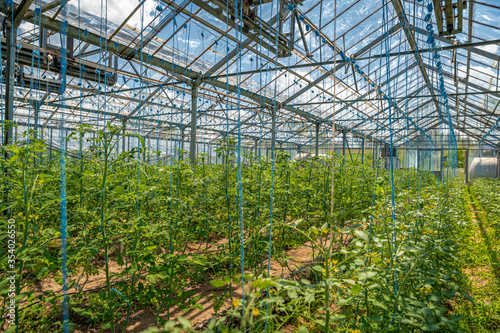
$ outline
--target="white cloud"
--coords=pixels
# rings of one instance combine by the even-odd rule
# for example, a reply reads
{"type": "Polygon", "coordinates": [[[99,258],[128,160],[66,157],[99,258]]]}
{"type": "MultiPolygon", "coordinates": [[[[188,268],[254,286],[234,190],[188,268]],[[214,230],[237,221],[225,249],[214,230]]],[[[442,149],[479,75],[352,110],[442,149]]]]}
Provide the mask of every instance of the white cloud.
{"type": "Polygon", "coordinates": [[[485,14],[481,15],[479,15],[480,17],[488,21],[493,21],[493,19],[487,15],[485,14]]]}
{"type": "Polygon", "coordinates": [[[195,40],[190,40],[182,38],[183,37],[178,37],[177,41],[184,43],[184,44],[189,43],[189,46],[192,48],[197,48],[201,43],[199,41],[195,40]]]}
{"type": "Polygon", "coordinates": [[[500,46],[491,44],[492,45],[486,45],[478,47],[477,48],[491,53],[498,54],[499,52],[499,47],[500,46]]]}
{"type": "MultiPolygon", "coordinates": [[[[107,14],[107,21],[119,26],[138,5],[140,1],[134,0],[93,0],[91,1],[80,1],[80,11],[82,14],[86,12],[98,18],[103,18],[103,24],[107,14]]],[[[144,9],[140,8],[129,20],[127,24],[139,29],[143,26],[145,26],[154,19],[155,12],[157,15],[156,7],[158,4],[152,0],[147,0],[144,4],[144,9]]],[[[79,5],[73,0],[71,4],[76,7],[79,5]]],[[[162,5],[160,6],[163,8],[166,6],[162,5]]]]}
{"type": "Polygon", "coordinates": [[[21,34],[29,31],[33,29],[33,24],[25,21],[21,21],[23,22],[19,25],[18,32],[18,34],[21,34]]]}
{"type": "MultiPolygon", "coordinates": [[[[490,81],[493,88],[496,84],[496,77],[497,75],[496,70],[490,67],[475,65],[477,66],[471,66],[471,74],[469,78],[469,81],[476,84],[481,86],[487,89],[490,81]]],[[[467,66],[463,65],[459,67],[462,71],[466,72],[466,67],[467,66]]]]}

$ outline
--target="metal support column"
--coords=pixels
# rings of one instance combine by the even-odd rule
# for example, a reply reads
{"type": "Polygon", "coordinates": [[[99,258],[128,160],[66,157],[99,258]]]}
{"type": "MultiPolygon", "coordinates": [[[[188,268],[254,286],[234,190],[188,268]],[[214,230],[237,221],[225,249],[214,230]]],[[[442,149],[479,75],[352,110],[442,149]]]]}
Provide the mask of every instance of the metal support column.
{"type": "MultiPolygon", "coordinates": [[[[66,53],[67,58],[74,58],[74,39],[68,36],[67,37],[66,49],[67,55],[66,53]]],[[[109,67],[112,68],[112,66],[109,67]]]]}
{"type": "MultiPolygon", "coordinates": [[[[14,88],[15,66],[15,53],[16,47],[17,29],[13,25],[12,19],[6,18],[4,23],[6,30],[6,81],[5,104],[5,116],[4,121],[6,122],[13,121],[13,106],[14,88]]],[[[12,139],[12,126],[9,125],[4,132],[4,137],[3,144],[7,146],[12,139]]]]}
{"type": "Polygon", "coordinates": [[[34,106],[34,129],[35,133],[34,134],[36,140],[38,137],[39,117],[39,112],[41,104],[40,102],[36,101],[35,100],[33,104],[34,106]]]}
{"type": "Polygon", "coordinates": [[[49,159],[52,159],[53,139],[53,127],[50,127],[50,137],[49,154],[49,159]]]}
{"type": "Polygon", "coordinates": [[[417,154],[417,169],[420,169],[420,162],[421,156],[420,158],[421,154],[421,151],[418,149],[416,150],[417,154]]]}
{"type": "Polygon", "coordinates": [[[258,139],[255,139],[255,157],[257,158],[259,156],[258,151],[259,146],[258,143],[259,143],[258,139]]]}
{"type": "Polygon", "coordinates": [[[372,160],[372,166],[374,169],[375,163],[375,141],[373,138],[371,141],[372,160]]]}
{"type": "Polygon", "coordinates": [[[500,176],[500,151],[497,150],[496,153],[497,157],[496,174],[496,178],[499,178],[500,176]]]}
{"type": "Polygon", "coordinates": [[[315,156],[318,156],[319,154],[319,133],[320,123],[318,122],[316,122],[315,133],[315,156]]]}
{"type": "Polygon", "coordinates": [[[292,51],[294,50],[295,40],[295,34],[294,36],[295,30],[295,26],[296,16],[292,13],[291,12],[290,19],[290,28],[289,39],[290,51],[292,51]]]}
{"type": "Polygon", "coordinates": [[[440,180],[444,179],[443,178],[443,167],[444,153],[443,148],[441,145],[440,154],[440,180]]]}
{"type": "Polygon", "coordinates": [[[364,166],[365,160],[365,144],[366,132],[365,135],[362,139],[362,155],[361,157],[362,163],[364,166]]]}
{"type": "Polygon", "coordinates": [[[46,28],[40,27],[40,33],[39,31],[40,44],[41,50],[45,50],[40,53],[44,56],[47,56],[47,52],[44,51],[47,50],[48,31],[46,28]]]}
{"type": "MultiPolygon", "coordinates": [[[[219,156],[217,152],[215,155],[215,165],[218,165],[219,163],[219,156]]],[[[219,146],[220,148],[220,145],[219,146]]]]}
{"type": "Polygon", "coordinates": [[[343,136],[342,143],[343,141],[342,150],[343,160],[343,164],[345,164],[345,160],[346,144],[346,134],[347,134],[345,129],[344,128],[342,132],[343,136]]]}
{"type": "Polygon", "coordinates": [[[143,162],[144,162],[146,161],[145,156],[146,158],[147,144],[146,139],[148,139],[144,136],[139,136],[138,145],[139,147],[137,148],[141,149],[141,142],[140,138],[142,138],[142,140],[144,143],[142,148],[144,148],[143,151],[143,155],[142,153],[143,158],[143,162]]]}
{"type": "MultiPolygon", "coordinates": [[[[184,129],[181,124],[180,138],[179,136],[180,144],[180,150],[183,151],[184,149],[184,129]]],[[[183,159],[183,153],[181,153],[180,158],[181,159],[183,159]]]]}
{"type": "Polygon", "coordinates": [[[126,129],[126,118],[124,117],[122,121],[122,127],[123,125],[122,133],[123,137],[122,135],[122,153],[126,152],[125,151],[125,140],[126,134],[125,136],[126,132],[125,133],[126,129]]]}
{"type": "Polygon", "coordinates": [[[272,115],[271,134],[271,151],[272,157],[274,160],[275,153],[274,155],[275,150],[276,138],[276,119],[277,107],[278,107],[276,104],[272,106],[272,115]]]}
{"type": "Polygon", "coordinates": [[[63,138],[64,142],[64,147],[65,151],[64,149],[65,156],[67,156],[68,144],[68,130],[66,129],[67,130],[63,130],[64,136],[63,138]]]}
{"type": "Polygon", "coordinates": [[[464,170],[465,176],[465,183],[468,184],[469,180],[469,149],[466,149],[465,154],[464,170]]]}
{"type": "Polygon", "coordinates": [[[190,151],[190,158],[191,164],[195,164],[196,160],[196,141],[197,119],[197,109],[198,91],[198,87],[193,81],[191,92],[191,128],[190,151]]]}
{"type": "Polygon", "coordinates": [[[160,138],[160,133],[159,126],[160,126],[158,123],[158,131],[156,143],[157,159],[156,163],[158,163],[160,159],[160,151],[159,144],[160,146],[160,141],[159,136],[160,138]]]}
{"type": "Polygon", "coordinates": [[[226,159],[228,155],[228,150],[226,149],[229,148],[228,136],[226,132],[223,132],[221,136],[222,136],[222,141],[219,145],[219,148],[222,146],[227,148],[225,149],[222,150],[221,159],[221,164],[226,164],[226,159]]]}

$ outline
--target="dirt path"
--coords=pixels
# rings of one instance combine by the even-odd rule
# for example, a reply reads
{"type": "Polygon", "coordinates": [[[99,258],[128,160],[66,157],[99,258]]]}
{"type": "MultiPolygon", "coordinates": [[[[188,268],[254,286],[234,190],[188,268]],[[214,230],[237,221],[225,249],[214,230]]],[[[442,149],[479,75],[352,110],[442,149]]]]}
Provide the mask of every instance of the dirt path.
{"type": "MultiPolygon", "coordinates": [[[[161,312],[160,317],[165,320],[174,319],[181,315],[191,321],[194,328],[204,323],[215,315],[214,308],[214,296],[224,294],[224,288],[214,288],[209,281],[199,284],[194,284],[182,291],[194,291],[193,297],[200,296],[198,303],[202,306],[203,310],[194,309],[184,312],[177,306],[173,306],[161,312]]],[[[284,258],[271,258],[269,264],[271,277],[287,277],[296,270],[312,263],[318,255],[318,250],[313,251],[311,243],[308,242],[297,248],[286,251],[284,258]]],[[[141,332],[154,325],[158,311],[152,307],[144,309],[134,309],[135,315],[131,315],[125,331],[135,333],[141,332]]],[[[197,243],[187,244],[182,254],[192,255],[202,252],[216,252],[227,244],[227,239],[221,239],[215,242],[201,246],[197,243]]],[[[84,292],[95,292],[105,287],[106,276],[103,266],[96,275],[89,276],[84,286],[84,292]]],[[[46,291],[53,291],[57,294],[62,294],[62,287],[52,278],[48,278],[35,284],[32,289],[35,295],[39,295],[46,291]]],[[[76,323],[76,333],[92,333],[102,332],[98,327],[90,328],[76,323]]],[[[117,264],[114,260],[109,260],[109,267],[110,273],[118,275],[125,268],[117,264]]],[[[71,277],[69,282],[77,280],[81,288],[87,277],[78,272],[71,277]]],[[[232,295],[237,298],[241,296],[241,288],[236,282],[233,286],[232,295]]],[[[221,311],[231,306],[229,298],[221,307],[221,311]]],[[[348,244],[351,236],[343,235],[342,243],[348,244]]],[[[117,331],[124,331],[123,319],[117,326],[117,331]]],[[[267,271],[268,260],[263,261],[264,271],[267,271]]],[[[24,302],[20,307],[29,306],[28,302],[24,302]]],[[[72,294],[76,293],[73,287],[72,294]]],[[[250,269],[245,273],[251,273],[250,269]]]]}
{"type": "MultiPolygon", "coordinates": [[[[160,317],[165,320],[170,319],[174,319],[181,315],[192,322],[194,328],[204,323],[215,315],[214,308],[214,295],[222,295],[224,292],[223,288],[215,288],[208,281],[201,284],[194,285],[184,290],[187,291],[193,291],[195,296],[200,296],[198,303],[202,306],[203,310],[194,309],[184,312],[177,306],[173,306],[167,311],[166,309],[160,313],[160,317]]],[[[311,243],[308,242],[296,249],[292,249],[286,252],[286,257],[279,260],[272,258],[270,262],[270,276],[288,277],[294,271],[313,262],[313,253],[311,243]]],[[[154,308],[135,310],[136,317],[132,315],[126,328],[126,332],[138,333],[154,325],[157,313],[154,308]]],[[[232,296],[237,298],[241,296],[241,287],[233,284],[232,296]]],[[[86,328],[85,330],[75,330],[75,332],[81,333],[85,332],[94,333],[100,332],[99,328],[93,329],[86,328]]],[[[231,304],[228,298],[222,306],[220,311],[228,308],[231,304]]],[[[342,241],[346,243],[350,242],[350,236],[344,235],[342,241]]],[[[117,325],[117,331],[123,331],[123,323],[117,325]]],[[[314,256],[317,257],[318,253],[316,249],[314,256]]],[[[213,246],[208,247],[213,249],[213,246]]]]}

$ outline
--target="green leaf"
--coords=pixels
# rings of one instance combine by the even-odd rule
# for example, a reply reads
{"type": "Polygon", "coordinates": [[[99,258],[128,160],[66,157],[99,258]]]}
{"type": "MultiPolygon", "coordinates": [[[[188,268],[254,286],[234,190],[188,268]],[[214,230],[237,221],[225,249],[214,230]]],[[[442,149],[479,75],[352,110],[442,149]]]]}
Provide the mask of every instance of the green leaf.
{"type": "Polygon", "coordinates": [[[147,280],[154,284],[157,281],[155,276],[153,275],[147,275],[146,277],[146,281],[147,280]]]}
{"type": "Polygon", "coordinates": [[[301,279],[301,282],[306,285],[310,285],[311,283],[309,280],[305,279],[301,279]]]}
{"type": "Polygon", "coordinates": [[[461,293],[466,297],[466,299],[469,301],[473,304],[475,305],[475,303],[473,299],[469,293],[464,291],[464,292],[461,293]]]}
{"type": "Polygon", "coordinates": [[[372,260],[373,263],[376,264],[383,262],[381,261],[383,260],[378,257],[373,257],[372,260]]]}
{"type": "Polygon", "coordinates": [[[4,332],[7,333],[12,333],[16,331],[16,326],[14,325],[12,326],[11,326],[4,332]]]}
{"type": "Polygon", "coordinates": [[[302,325],[302,326],[299,327],[298,332],[299,333],[309,333],[309,331],[306,327],[302,325]]]}
{"type": "Polygon", "coordinates": [[[364,240],[368,242],[368,237],[366,233],[364,231],[360,230],[354,230],[355,234],[364,240]]]}
{"type": "Polygon", "coordinates": [[[293,289],[288,289],[287,292],[288,296],[292,299],[296,299],[298,296],[297,292],[293,289]]]}
{"type": "Polygon", "coordinates": [[[319,265],[316,265],[312,267],[312,270],[319,272],[323,272],[324,268],[323,267],[319,265]]]}
{"type": "Polygon", "coordinates": [[[225,286],[226,282],[223,280],[215,280],[210,282],[213,287],[218,288],[225,286]]]}
{"type": "Polygon", "coordinates": [[[370,301],[373,305],[381,308],[385,310],[387,310],[387,306],[385,304],[374,299],[370,299],[370,301]]]}
{"type": "Polygon", "coordinates": [[[431,317],[432,313],[432,311],[428,308],[424,307],[421,311],[423,316],[427,317],[431,317]]]}
{"type": "Polygon", "coordinates": [[[111,322],[107,322],[100,327],[103,329],[109,329],[111,328],[113,323],[111,322]]]}
{"type": "Polygon", "coordinates": [[[203,306],[200,304],[196,304],[192,306],[192,309],[198,309],[199,311],[203,311],[203,306]]]}
{"type": "Polygon", "coordinates": [[[179,322],[183,327],[184,328],[191,328],[192,325],[191,325],[190,321],[185,318],[181,316],[178,316],[177,319],[179,322]]]}
{"type": "Polygon", "coordinates": [[[355,285],[351,288],[351,291],[353,295],[357,295],[361,290],[361,285],[357,284],[355,285]]]}
{"type": "Polygon", "coordinates": [[[442,293],[449,298],[451,298],[456,294],[456,290],[454,288],[450,288],[450,289],[442,293]]]}
{"type": "Polygon", "coordinates": [[[423,328],[428,331],[436,331],[440,328],[436,325],[434,324],[431,324],[427,325],[423,325],[423,328]]]}
{"type": "Polygon", "coordinates": [[[117,261],[118,265],[123,266],[124,264],[122,256],[119,252],[117,255],[117,261]]]}
{"type": "Polygon", "coordinates": [[[0,282],[0,289],[2,287],[10,281],[8,279],[4,279],[4,280],[0,282]]]}
{"type": "Polygon", "coordinates": [[[362,280],[366,280],[377,275],[377,272],[373,271],[369,271],[367,272],[361,272],[359,275],[359,279],[362,280]]]}

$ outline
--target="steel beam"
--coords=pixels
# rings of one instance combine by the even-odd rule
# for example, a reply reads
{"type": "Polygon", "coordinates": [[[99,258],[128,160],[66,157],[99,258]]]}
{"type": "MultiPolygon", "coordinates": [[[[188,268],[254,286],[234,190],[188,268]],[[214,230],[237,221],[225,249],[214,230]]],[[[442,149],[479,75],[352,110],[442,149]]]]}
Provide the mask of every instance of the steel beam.
{"type": "MultiPolygon", "coordinates": [[[[452,44],[449,38],[443,37],[438,36],[440,35],[433,34],[432,36],[437,40],[448,44],[448,46],[441,47],[440,50],[446,50],[465,49],[469,51],[490,59],[500,61],[500,55],[480,49],[478,47],[490,45],[500,45],[500,40],[498,39],[479,42],[472,42],[472,39],[466,43],[460,43],[456,40],[456,44],[452,44]]],[[[410,25],[409,29],[413,31],[423,35],[428,36],[427,31],[415,26],[410,25]]],[[[426,52],[430,52],[430,49],[419,50],[419,53],[426,52]]]]}
{"type": "MultiPolygon", "coordinates": [[[[459,79],[459,82],[465,84],[463,85],[469,86],[476,89],[481,91],[484,93],[490,94],[498,98],[500,98],[500,93],[496,91],[491,91],[479,85],[469,81],[465,79],[459,79]]],[[[454,79],[454,75],[443,70],[441,70],[444,76],[445,76],[451,79],[454,79]]],[[[437,72],[438,71],[436,67],[427,64],[423,65],[427,68],[428,68],[437,72]]]]}
{"type": "MultiPolygon", "coordinates": [[[[200,76],[193,71],[188,71],[187,69],[164,60],[147,54],[138,52],[134,57],[138,60],[147,58],[151,65],[161,68],[176,77],[181,81],[186,77],[190,79],[196,79],[200,76]]],[[[86,42],[97,46],[102,45],[110,50],[115,50],[118,54],[126,56],[134,53],[134,48],[119,44],[115,46],[115,42],[109,39],[103,41],[99,35],[88,32],[86,36],[86,42]]],[[[289,106],[281,107],[291,112],[311,121],[323,121],[322,118],[289,106]]],[[[41,16],[41,26],[48,29],[58,32],[60,29],[60,23],[48,17],[41,16]]],[[[240,90],[240,94],[254,101],[260,105],[266,105],[262,101],[266,100],[259,94],[240,90]]],[[[223,82],[210,78],[202,81],[205,83],[222,89],[227,91],[227,84],[223,82]]],[[[84,32],[74,26],[68,26],[67,31],[68,36],[75,38],[79,38],[84,32]]],[[[233,86],[229,86],[229,92],[237,93],[237,89],[233,86]]],[[[1,11],[6,11],[5,6],[0,5],[1,11]]],[[[270,105],[275,102],[267,100],[270,105]]]]}
{"type": "Polygon", "coordinates": [[[34,0],[22,0],[18,7],[16,9],[14,13],[13,22],[13,26],[16,30],[20,24],[24,18],[24,17],[30,6],[33,1],[34,0]]]}
{"type": "MultiPolygon", "coordinates": [[[[334,76],[335,78],[335,73],[345,65],[345,62],[341,61],[337,61],[336,67],[330,70],[326,71],[322,75],[312,82],[305,87],[300,90],[283,102],[284,105],[292,101],[301,95],[310,88],[314,87],[325,79],[330,76],[334,76]]],[[[374,45],[374,42],[379,43],[386,34],[380,36],[370,43],[362,48],[352,56],[355,60],[360,55],[364,53],[368,50],[374,45]]],[[[393,26],[389,31],[389,36],[396,32],[400,30],[400,24],[393,26]]],[[[340,50],[334,43],[329,41],[327,36],[323,36],[331,45],[335,47],[337,51],[340,50]]],[[[312,63],[313,66],[317,64],[312,63]]],[[[335,95],[334,97],[336,100],[337,98],[335,95]]],[[[372,82],[370,79],[368,82],[372,82]]]]}
{"type": "MultiPolygon", "coordinates": [[[[207,3],[201,0],[193,0],[193,3],[197,6],[201,8],[211,15],[218,19],[222,22],[228,25],[237,31],[243,30],[236,22],[229,17],[224,15],[222,10],[215,8],[211,6],[207,3]]],[[[276,49],[268,43],[258,38],[258,36],[253,34],[249,32],[242,32],[245,36],[251,39],[258,44],[262,44],[262,47],[268,49],[270,53],[274,54],[278,53],[276,49]]],[[[288,51],[288,45],[282,44],[284,43],[279,43],[279,48],[283,51],[288,51]]],[[[269,41],[273,40],[269,33],[263,33],[269,41]]]]}
{"type": "MultiPolygon", "coordinates": [[[[46,12],[59,6],[60,6],[61,2],[61,0],[56,0],[42,6],[41,9],[41,14],[46,12]]],[[[31,19],[35,16],[34,12],[30,12],[24,16],[24,20],[27,21],[31,19]]]]}
{"type": "MultiPolygon", "coordinates": [[[[134,57],[138,60],[143,58],[148,60],[152,66],[158,67],[169,72],[174,76],[183,80],[185,76],[191,79],[196,79],[200,76],[195,72],[191,72],[181,66],[175,65],[162,59],[143,53],[138,52],[134,57]]],[[[111,50],[116,50],[118,54],[126,56],[134,53],[134,49],[124,45],[118,44],[115,48],[115,41],[109,40],[102,40],[100,36],[94,34],[89,32],[86,36],[86,42],[95,45],[103,45],[111,50]]],[[[41,16],[41,26],[48,29],[58,32],[60,29],[60,22],[54,20],[45,16],[41,16]]],[[[321,117],[315,116],[306,112],[287,106],[283,106],[283,108],[291,112],[311,121],[324,121],[321,117]]],[[[263,105],[262,100],[264,100],[261,95],[244,91],[240,91],[241,95],[246,97],[254,101],[260,105],[263,105]]],[[[68,26],[68,36],[75,38],[77,38],[84,32],[73,26],[68,26]]],[[[203,82],[226,90],[226,83],[216,80],[210,79],[203,82]]],[[[237,92],[236,88],[230,86],[229,91],[232,92],[237,92]]],[[[5,6],[0,5],[1,11],[6,11],[5,6]]],[[[276,101],[269,101],[270,104],[276,101]]]]}
{"type": "MultiPolygon", "coordinates": [[[[414,55],[417,63],[422,74],[425,83],[428,87],[432,87],[432,84],[425,69],[423,65],[423,60],[420,53],[418,51],[418,48],[415,37],[413,33],[409,28],[410,24],[407,20],[403,5],[402,0],[392,0],[393,5],[404,31],[408,42],[413,51],[417,51],[414,55]]],[[[440,109],[437,99],[433,98],[434,105],[436,109],[436,111],[440,109]]]]}

